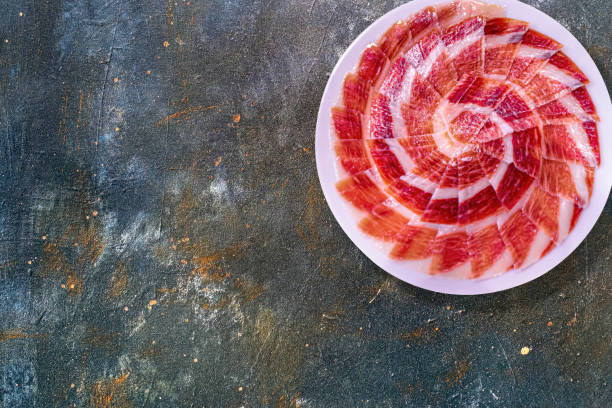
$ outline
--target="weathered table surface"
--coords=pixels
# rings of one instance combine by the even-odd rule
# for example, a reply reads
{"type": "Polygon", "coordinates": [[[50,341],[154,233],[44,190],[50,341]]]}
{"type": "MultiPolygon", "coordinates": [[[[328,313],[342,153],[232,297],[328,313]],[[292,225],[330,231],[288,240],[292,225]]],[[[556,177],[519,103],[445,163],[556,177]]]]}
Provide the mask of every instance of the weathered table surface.
{"type": "MultiPolygon", "coordinates": [[[[401,1],[243,1],[85,0],[45,1],[3,0],[0,28],[0,239],[0,406],[183,407],[291,406],[314,407],[381,406],[611,406],[610,234],[612,215],[610,202],[587,240],[557,268],[536,281],[503,293],[474,297],[448,296],[426,292],[390,277],[361,254],[337,225],[323,198],[317,178],[313,148],[317,109],[328,75],[345,48],[369,24],[401,1]]],[[[610,55],[612,3],[607,0],[531,0],[533,4],[565,25],[589,50],[609,86],[612,82],[610,55]]]]}

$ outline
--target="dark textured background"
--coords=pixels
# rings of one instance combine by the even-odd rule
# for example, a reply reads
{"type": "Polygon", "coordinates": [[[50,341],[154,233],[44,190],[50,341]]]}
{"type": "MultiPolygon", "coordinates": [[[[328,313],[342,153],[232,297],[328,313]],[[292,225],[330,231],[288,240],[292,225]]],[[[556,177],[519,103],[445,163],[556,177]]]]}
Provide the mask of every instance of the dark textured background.
{"type": "MultiPolygon", "coordinates": [[[[0,29],[0,407],[194,407],[501,406],[611,406],[610,234],[612,211],[610,202],[589,237],[565,262],[540,279],[504,293],[474,297],[447,296],[423,291],[388,276],[361,254],[338,227],[324,200],[318,182],[313,151],[316,111],[330,71],[349,43],[369,24],[402,1],[223,1],[1,0],[0,29]]],[[[530,2],[565,25],[588,49],[608,84],[612,84],[610,0],[543,0],[530,2]]]]}

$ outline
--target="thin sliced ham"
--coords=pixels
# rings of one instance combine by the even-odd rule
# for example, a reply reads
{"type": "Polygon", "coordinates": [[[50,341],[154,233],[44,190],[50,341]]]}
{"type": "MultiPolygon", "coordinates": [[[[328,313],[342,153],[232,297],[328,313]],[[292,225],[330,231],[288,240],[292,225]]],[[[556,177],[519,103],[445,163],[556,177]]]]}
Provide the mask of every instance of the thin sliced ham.
{"type": "Polygon", "coordinates": [[[529,29],[523,36],[519,47],[514,56],[513,63],[507,78],[511,81],[517,83],[518,85],[525,86],[547,62],[549,58],[562,48],[562,44],[543,34],[534,30],[529,29]]]}
{"type": "Polygon", "coordinates": [[[506,78],[510,71],[514,57],[518,49],[522,39],[528,28],[528,23],[518,20],[503,17],[488,20],[485,26],[485,45],[484,72],[486,76],[502,80],[506,78]]]}
{"type": "Polygon", "coordinates": [[[336,106],[331,109],[331,144],[336,154],[337,192],[354,210],[358,228],[405,268],[448,278],[482,279],[532,265],[566,239],[576,226],[593,193],[596,169],[601,162],[596,107],[588,92],[588,78],[553,39],[530,28],[527,22],[504,17],[502,8],[476,0],[459,0],[426,8],[391,26],[376,43],[366,46],[353,72],[346,74],[336,106]]]}

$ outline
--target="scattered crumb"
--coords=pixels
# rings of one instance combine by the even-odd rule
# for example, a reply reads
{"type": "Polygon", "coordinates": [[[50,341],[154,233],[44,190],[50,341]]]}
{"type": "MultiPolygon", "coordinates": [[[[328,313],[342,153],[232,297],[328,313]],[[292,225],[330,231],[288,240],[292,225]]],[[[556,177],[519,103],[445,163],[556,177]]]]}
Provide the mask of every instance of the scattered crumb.
{"type": "Polygon", "coordinates": [[[550,320],[547,324],[548,328],[549,327],[553,326],[553,322],[551,321],[550,320]]]}
{"type": "Polygon", "coordinates": [[[148,76],[149,75],[151,74],[151,70],[147,70],[146,72],[148,76]]]}
{"type": "Polygon", "coordinates": [[[436,326],[435,331],[439,331],[439,328],[437,327],[436,326]]]}
{"type": "Polygon", "coordinates": [[[526,346],[524,347],[522,347],[520,351],[521,355],[525,355],[529,354],[530,350],[530,348],[526,346]]]}
{"type": "Polygon", "coordinates": [[[238,386],[238,391],[241,392],[243,391],[243,387],[241,385],[239,388],[238,386]]]}
{"type": "Polygon", "coordinates": [[[164,41],[163,43],[164,47],[168,47],[170,45],[168,41],[164,41]]]}
{"type": "Polygon", "coordinates": [[[218,167],[222,161],[222,157],[220,155],[215,162],[215,167],[218,167]]]}
{"type": "Polygon", "coordinates": [[[360,327],[359,330],[362,331],[363,329],[363,327],[360,327]]]}
{"type": "Polygon", "coordinates": [[[149,303],[147,307],[150,311],[152,307],[153,306],[157,304],[157,300],[154,299],[154,300],[149,301],[149,303]]]}
{"type": "Polygon", "coordinates": [[[193,360],[194,363],[197,363],[198,361],[197,357],[196,359],[195,357],[193,360]]]}
{"type": "Polygon", "coordinates": [[[5,43],[8,43],[10,41],[7,39],[5,39],[5,43]]]}
{"type": "Polygon", "coordinates": [[[70,388],[73,389],[75,388],[75,384],[73,382],[71,385],[70,383],[70,388]]]}
{"type": "Polygon", "coordinates": [[[92,214],[94,217],[98,215],[98,213],[95,209],[92,213],[92,214]]]}
{"type": "Polygon", "coordinates": [[[182,258],[180,262],[183,264],[187,264],[187,260],[183,259],[182,258]]]}
{"type": "Polygon", "coordinates": [[[121,129],[119,127],[115,127],[115,131],[119,131],[121,129]]]}
{"type": "Polygon", "coordinates": [[[307,344],[306,342],[305,347],[308,348],[309,346],[308,342],[307,344]]]}
{"type": "Polygon", "coordinates": [[[122,309],[127,312],[129,310],[128,306],[126,306],[122,309]]]}
{"type": "Polygon", "coordinates": [[[31,265],[32,263],[31,259],[30,261],[29,259],[27,262],[28,265],[31,265]]]}
{"type": "Polygon", "coordinates": [[[114,83],[117,83],[119,80],[116,76],[113,80],[114,83]]]}
{"type": "Polygon", "coordinates": [[[47,236],[46,238],[46,235],[43,235],[42,238],[42,240],[46,240],[47,236]]]}
{"type": "Polygon", "coordinates": [[[188,323],[189,321],[189,320],[187,317],[185,320],[185,323],[188,323]]]}
{"type": "Polygon", "coordinates": [[[19,12],[19,16],[22,17],[23,16],[23,12],[19,12]]]}
{"type": "Polygon", "coordinates": [[[233,121],[236,123],[240,122],[241,119],[241,115],[239,114],[235,114],[233,117],[233,121]]]}
{"type": "Polygon", "coordinates": [[[446,305],[446,310],[450,310],[451,308],[451,307],[449,304],[447,307],[446,305]]]}

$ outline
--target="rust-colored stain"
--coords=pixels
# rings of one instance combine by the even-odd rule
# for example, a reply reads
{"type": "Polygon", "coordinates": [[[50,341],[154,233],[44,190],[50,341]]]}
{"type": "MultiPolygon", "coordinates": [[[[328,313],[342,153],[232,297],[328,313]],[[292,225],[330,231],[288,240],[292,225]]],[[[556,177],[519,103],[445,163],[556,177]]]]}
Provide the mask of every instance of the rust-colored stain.
{"type": "MultiPolygon", "coordinates": [[[[173,16],[174,18],[173,5],[173,0],[168,0],[167,4],[167,8],[166,12],[167,16],[167,22],[168,26],[170,26],[174,25],[173,16]]],[[[168,27],[169,32],[170,31],[170,27],[168,27]]]]}
{"type": "Polygon", "coordinates": [[[47,338],[49,334],[29,333],[22,329],[9,329],[0,331],[0,343],[5,342],[12,340],[34,339],[41,338],[47,338]]]}
{"type": "Polygon", "coordinates": [[[462,379],[464,378],[468,370],[472,363],[466,360],[465,360],[460,362],[456,362],[454,366],[446,375],[444,380],[447,386],[451,387],[458,383],[462,379]]]}
{"type": "Polygon", "coordinates": [[[428,325],[426,326],[420,327],[413,330],[398,334],[392,336],[393,339],[399,339],[409,344],[419,344],[428,342],[433,340],[437,336],[439,332],[439,328],[432,325],[428,325]]]}
{"type": "Polygon", "coordinates": [[[95,263],[102,253],[106,245],[101,235],[102,226],[98,219],[84,217],[88,222],[83,221],[83,215],[91,213],[93,202],[86,194],[86,185],[88,181],[88,172],[82,171],[78,173],[75,185],[76,195],[73,202],[73,207],[67,207],[65,213],[59,215],[68,227],[60,237],[48,237],[44,241],[42,254],[40,275],[44,278],[49,277],[54,277],[63,281],[62,287],[66,289],[69,295],[75,295],[81,293],[83,288],[83,276],[86,272],[88,267],[95,263]]]}
{"type": "Polygon", "coordinates": [[[94,326],[89,326],[86,330],[85,337],[84,335],[83,343],[91,347],[104,350],[111,354],[115,354],[118,350],[118,346],[119,332],[108,332],[94,326]]]}
{"type": "Polygon", "coordinates": [[[117,378],[103,379],[98,380],[89,388],[90,400],[90,408],[130,408],[133,406],[128,398],[126,387],[129,373],[124,373],[123,375],[117,378]]]}
{"type": "Polygon", "coordinates": [[[200,105],[193,107],[189,107],[169,115],[158,121],[155,125],[158,127],[160,127],[166,123],[171,120],[177,120],[181,119],[185,120],[189,119],[191,114],[204,111],[211,110],[216,108],[216,106],[206,106],[200,105]]]}
{"type": "Polygon", "coordinates": [[[111,278],[109,293],[109,298],[117,298],[123,295],[126,291],[129,283],[128,266],[121,260],[115,269],[111,278]]]}

